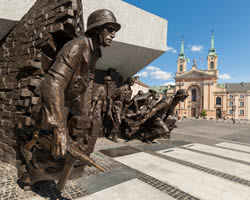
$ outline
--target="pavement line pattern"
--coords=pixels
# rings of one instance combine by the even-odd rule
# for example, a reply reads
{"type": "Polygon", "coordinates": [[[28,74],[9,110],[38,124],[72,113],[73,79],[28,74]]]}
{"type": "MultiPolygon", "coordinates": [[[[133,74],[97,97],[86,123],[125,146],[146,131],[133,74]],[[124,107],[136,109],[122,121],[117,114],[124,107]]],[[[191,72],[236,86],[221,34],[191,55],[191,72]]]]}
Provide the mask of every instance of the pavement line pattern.
{"type": "Polygon", "coordinates": [[[192,200],[199,200],[199,199],[187,193],[182,191],[175,187],[165,183],[165,182],[159,180],[139,171],[134,169],[137,173],[139,175],[138,179],[144,182],[161,191],[163,191],[167,193],[169,195],[173,197],[177,200],[185,200],[183,199],[192,200]]]}
{"type": "Polygon", "coordinates": [[[223,149],[218,147],[201,144],[198,144],[194,143],[193,145],[185,146],[185,145],[180,148],[183,148],[193,150],[201,152],[208,153],[212,155],[222,156],[222,157],[236,160],[241,161],[248,163],[250,163],[250,154],[241,152],[233,151],[235,150],[223,149]]]}
{"type": "Polygon", "coordinates": [[[140,199],[145,200],[160,199],[169,200],[173,200],[175,199],[163,192],[158,190],[151,186],[138,179],[133,179],[128,181],[127,181],[114,186],[100,191],[85,197],[79,198],[76,200],[111,200],[109,199],[116,200],[135,200],[140,199]]]}
{"type": "MultiPolygon", "coordinates": [[[[245,180],[250,183],[250,167],[246,165],[228,160],[223,159],[212,156],[190,151],[185,149],[175,148],[170,150],[172,150],[173,151],[169,151],[169,149],[156,152],[158,153],[169,157],[179,159],[179,160],[193,163],[202,167],[211,169],[216,171],[221,172],[220,177],[224,177],[224,174],[229,174],[233,176],[238,177],[243,180],[245,180]]],[[[181,164],[183,163],[177,162],[181,164]]],[[[197,166],[196,169],[198,168],[197,166]]]]}
{"type": "Polygon", "coordinates": [[[128,166],[157,179],[178,188],[183,191],[188,193],[198,198],[206,200],[221,200],[230,199],[245,200],[249,199],[250,193],[249,187],[223,179],[189,167],[155,156],[149,154],[147,153],[141,152],[134,154],[116,158],[114,159],[128,166]]]}
{"type": "Polygon", "coordinates": [[[217,144],[216,145],[216,146],[223,147],[235,150],[244,151],[250,153],[250,146],[241,145],[232,143],[222,142],[217,144]]]}
{"type": "MultiPolygon", "coordinates": [[[[189,136],[196,137],[200,138],[207,139],[215,141],[227,142],[231,142],[232,141],[224,139],[218,138],[217,138],[206,136],[202,136],[200,135],[187,133],[184,131],[179,130],[175,129],[173,133],[176,134],[186,135],[189,136]]],[[[234,141],[234,143],[242,145],[248,145],[250,144],[246,143],[234,141]]]]}
{"type": "MultiPolygon", "coordinates": [[[[175,158],[165,155],[163,155],[158,153],[150,152],[146,152],[148,153],[155,156],[168,160],[174,162],[178,163],[182,165],[196,169],[212,175],[220,177],[228,180],[237,183],[250,187],[250,180],[243,179],[239,177],[235,176],[222,172],[205,167],[186,161],[175,158]]],[[[165,153],[171,151],[164,151],[165,153]]]]}
{"type": "MultiPolygon", "coordinates": [[[[141,172],[130,167],[112,159],[114,163],[118,163],[116,165],[120,166],[125,172],[127,170],[125,169],[132,170],[133,170],[135,174],[137,174],[136,178],[137,177],[140,180],[148,184],[157,189],[166,193],[170,196],[177,200],[199,200],[199,199],[177,188],[159,180],[154,178],[153,177],[141,172]]],[[[105,156],[104,154],[103,156],[105,156]]]]}

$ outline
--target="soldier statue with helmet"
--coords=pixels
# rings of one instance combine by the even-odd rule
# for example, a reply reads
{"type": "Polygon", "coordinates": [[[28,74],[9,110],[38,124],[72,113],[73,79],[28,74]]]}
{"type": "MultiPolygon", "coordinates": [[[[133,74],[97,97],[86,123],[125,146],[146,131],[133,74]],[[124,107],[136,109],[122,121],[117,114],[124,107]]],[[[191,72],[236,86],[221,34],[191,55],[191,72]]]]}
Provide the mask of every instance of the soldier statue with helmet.
{"type": "Polygon", "coordinates": [[[176,120],[174,119],[169,119],[170,115],[173,115],[173,112],[175,108],[180,102],[184,102],[185,100],[188,96],[187,90],[181,89],[176,92],[176,94],[170,97],[164,96],[162,100],[146,115],[143,121],[145,123],[144,126],[147,127],[152,130],[153,128],[152,134],[145,135],[144,140],[148,141],[152,141],[156,138],[158,138],[164,136],[170,137],[170,133],[175,126],[176,120]]]}
{"type": "Polygon", "coordinates": [[[79,160],[83,160],[96,166],[91,160],[89,156],[93,151],[101,125],[100,120],[92,119],[100,114],[92,112],[100,112],[99,108],[93,111],[92,106],[92,95],[95,66],[96,62],[102,55],[100,46],[106,47],[110,45],[115,36],[116,32],[120,30],[120,25],[111,11],[106,9],[95,10],[88,18],[86,33],[81,36],[66,43],[57,55],[56,59],[46,75],[40,86],[41,101],[39,110],[33,117],[35,121],[35,125],[38,129],[34,134],[32,140],[23,147],[23,152],[27,165],[28,170],[22,177],[23,182],[30,184],[40,180],[49,179],[59,179],[58,188],[63,189],[74,165],[79,160]],[[35,149],[30,156],[28,150],[35,145],[35,149]]]}
{"type": "Polygon", "coordinates": [[[131,100],[132,94],[132,88],[130,88],[134,85],[134,81],[135,81],[133,77],[128,77],[124,85],[116,89],[116,90],[114,93],[111,97],[111,106],[112,118],[113,124],[111,133],[112,137],[112,139],[114,142],[118,142],[117,138],[120,133],[120,126],[122,122],[122,117],[123,117],[125,113],[123,112],[128,109],[126,108],[128,107],[131,100]]]}
{"type": "Polygon", "coordinates": [[[175,125],[176,121],[175,119],[171,119],[169,115],[172,115],[175,108],[179,103],[184,101],[188,96],[187,90],[181,89],[176,92],[176,94],[170,97],[164,96],[159,100],[156,104],[154,103],[153,107],[148,107],[146,112],[141,112],[139,118],[134,118],[137,120],[132,120],[128,115],[125,121],[126,121],[126,126],[127,130],[131,130],[132,131],[125,134],[131,139],[134,138],[139,138],[146,142],[151,142],[155,139],[163,136],[167,136],[169,140],[171,130],[176,127],[175,125]]]}

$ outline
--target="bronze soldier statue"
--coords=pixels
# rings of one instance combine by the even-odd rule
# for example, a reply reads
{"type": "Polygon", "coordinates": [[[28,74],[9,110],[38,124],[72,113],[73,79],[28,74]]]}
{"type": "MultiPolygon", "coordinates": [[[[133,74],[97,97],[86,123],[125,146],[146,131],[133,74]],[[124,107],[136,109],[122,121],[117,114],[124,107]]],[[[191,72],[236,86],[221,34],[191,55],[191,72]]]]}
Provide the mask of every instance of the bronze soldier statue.
{"type": "Polygon", "coordinates": [[[151,111],[147,114],[146,114],[144,119],[139,123],[144,124],[144,128],[152,130],[153,128],[152,134],[144,134],[144,140],[147,141],[152,141],[157,138],[165,135],[169,134],[170,131],[168,125],[169,122],[170,127],[173,128],[172,126],[174,126],[173,123],[172,119],[168,122],[168,119],[170,115],[172,115],[175,108],[180,102],[184,102],[184,101],[188,96],[187,90],[181,89],[177,91],[175,95],[170,97],[164,96],[162,100],[153,107],[151,111]]]}
{"type": "Polygon", "coordinates": [[[138,96],[139,99],[141,97],[144,103],[141,110],[137,113],[127,113],[125,118],[122,132],[127,139],[132,139],[136,138],[146,142],[152,141],[157,138],[167,135],[168,140],[170,135],[170,133],[175,127],[176,120],[168,117],[173,113],[176,106],[180,101],[184,101],[188,95],[186,90],[181,89],[177,91],[175,95],[171,97],[164,96],[160,98],[158,93],[154,91],[150,91],[147,96],[147,93],[142,96],[138,96]]]}
{"type": "Polygon", "coordinates": [[[134,82],[134,78],[130,77],[128,77],[124,85],[118,88],[115,93],[111,96],[112,101],[111,105],[113,122],[113,128],[111,132],[112,136],[112,140],[116,142],[118,141],[117,138],[118,137],[121,123],[121,118],[124,114],[124,110],[126,110],[131,100],[132,95],[132,91],[131,86],[133,86],[134,82]]]}
{"type": "Polygon", "coordinates": [[[92,12],[88,18],[87,27],[85,34],[65,44],[58,54],[54,63],[49,70],[41,84],[40,88],[41,102],[41,110],[34,116],[38,130],[34,135],[33,139],[23,148],[24,155],[28,166],[28,172],[23,177],[23,181],[32,183],[39,180],[48,179],[59,179],[63,172],[65,180],[59,181],[59,189],[63,188],[76,160],[84,158],[91,163],[88,156],[93,151],[98,134],[100,130],[100,120],[96,120],[92,118],[100,115],[94,112],[100,112],[98,101],[93,108],[92,93],[94,74],[96,61],[101,57],[101,51],[100,46],[106,47],[110,45],[116,33],[121,28],[114,15],[110,10],[102,9],[92,12]],[[31,149],[33,144],[36,144],[31,158],[27,155],[27,150],[31,149]]]}

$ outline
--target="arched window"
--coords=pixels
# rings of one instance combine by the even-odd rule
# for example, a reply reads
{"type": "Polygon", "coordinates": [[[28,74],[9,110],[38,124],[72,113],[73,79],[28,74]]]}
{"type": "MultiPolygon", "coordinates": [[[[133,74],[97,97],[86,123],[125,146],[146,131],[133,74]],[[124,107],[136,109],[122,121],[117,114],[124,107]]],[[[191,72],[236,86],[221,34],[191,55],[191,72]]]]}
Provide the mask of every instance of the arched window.
{"type": "Polygon", "coordinates": [[[214,69],[214,62],[211,62],[210,65],[210,69],[214,69]]]}
{"type": "Polygon", "coordinates": [[[221,97],[217,97],[216,100],[216,105],[221,105],[221,97]]]}
{"type": "Polygon", "coordinates": [[[191,91],[192,95],[192,101],[195,102],[196,102],[196,89],[192,89],[191,91]]]}
{"type": "Polygon", "coordinates": [[[180,66],[180,72],[184,71],[183,70],[183,66],[181,64],[180,66]]]}

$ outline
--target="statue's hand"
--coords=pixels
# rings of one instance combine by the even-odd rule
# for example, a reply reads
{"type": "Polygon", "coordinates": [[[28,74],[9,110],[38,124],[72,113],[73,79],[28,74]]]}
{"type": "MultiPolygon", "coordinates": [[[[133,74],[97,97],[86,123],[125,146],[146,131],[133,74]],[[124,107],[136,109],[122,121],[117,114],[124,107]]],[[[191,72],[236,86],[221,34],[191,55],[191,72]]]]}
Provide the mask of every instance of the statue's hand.
{"type": "Polygon", "coordinates": [[[66,154],[67,146],[67,129],[65,128],[55,128],[54,131],[53,140],[53,144],[51,149],[51,153],[53,157],[57,159],[58,158],[62,157],[66,154]]]}

